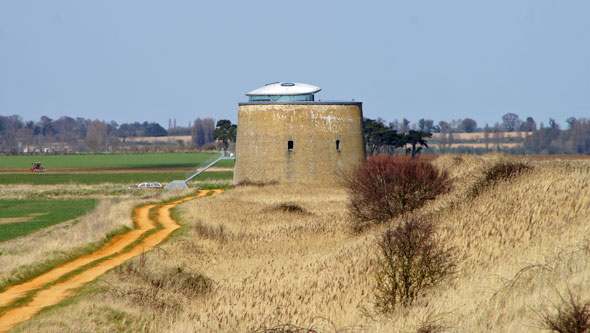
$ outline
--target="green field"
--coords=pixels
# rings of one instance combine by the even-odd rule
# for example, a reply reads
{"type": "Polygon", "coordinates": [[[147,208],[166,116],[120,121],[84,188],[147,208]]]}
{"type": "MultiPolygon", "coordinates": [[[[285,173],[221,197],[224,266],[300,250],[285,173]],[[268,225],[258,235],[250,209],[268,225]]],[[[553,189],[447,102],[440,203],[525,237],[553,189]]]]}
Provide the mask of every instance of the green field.
{"type": "Polygon", "coordinates": [[[0,199],[0,242],[29,234],[43,228],[59,223],[77,218],[95,207],[97,203],[97,199],[78,199],[58,200],[46,199],[24,200],[0,199]],[[6,218],[29,218],[29,221],[6,223],[6,218]]]}
{"type": "MultiPolygon", "coordinates": [[[[26,184],[41,185],[64,184],[85,184],[90,185],[107,183],[126,184],[132,184],[144,182],[159,182],[164,184],[174,180],[182,180],[187,178],[189,174],[182,172],[149,172],[127,173],[95,173],[55,174],[48,172],[44,173],[6,174],[0,174],[0,185],[26,184]]],[[[217,171],[215,172],[205,172],[191,181],[231,180],[233,177],[233,171],[217,171]]]]}
{"type": "MultiPolygon", "coordinates": [[[[66,155],[18,156],[0,156],[0,169],[30,169],[33,162],[40,161],[45,168],[49,171],[53,168],[149,168],[172,167],[180,167],[193,168],[199,166],[204,166],[218,157],[220,153],[147,153],[143,154],[88,154],[66,155]]],[[[234,160],[224,160],[219,162],[216,166],[234,166],[234,160]]]]}

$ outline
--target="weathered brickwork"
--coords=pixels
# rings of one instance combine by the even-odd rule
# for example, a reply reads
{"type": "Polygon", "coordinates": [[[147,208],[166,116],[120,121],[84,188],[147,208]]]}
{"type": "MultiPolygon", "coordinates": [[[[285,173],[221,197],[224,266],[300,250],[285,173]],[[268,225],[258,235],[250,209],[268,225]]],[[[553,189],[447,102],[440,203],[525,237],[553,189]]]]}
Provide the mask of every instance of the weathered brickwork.
{"type": "Polygon", "coordinates": [[[362,131],[362,104],[357,102],[329,104],[325,102],[302,104],[264,104],[244,103],[239,106],[236,157],[234,176],[234,184],[244,181],[263,182],[334,183],[341,181],[340,175],[349,172],[362,163],[365,155],[362,131]],[[293,142],[290,150],[289,141],[293,142]]]}

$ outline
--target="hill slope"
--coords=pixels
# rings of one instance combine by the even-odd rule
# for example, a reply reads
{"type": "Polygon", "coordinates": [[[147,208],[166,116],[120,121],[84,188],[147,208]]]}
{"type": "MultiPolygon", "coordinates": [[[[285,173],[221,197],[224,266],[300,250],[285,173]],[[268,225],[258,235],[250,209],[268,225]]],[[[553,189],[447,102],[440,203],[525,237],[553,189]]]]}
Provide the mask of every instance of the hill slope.
{"type": "Polygon", "coordinates": [[[164,331],[245,331],[288,324],[325,331],[344,328],[364,328],[370,331],[413,331],[425,322],[434,323],[450,331],[469,332],[483,331],[516,332],[540,330],[539,313],[560,302],[560,295],[566,297],[568,288],[584,299],[590,299],[590,161],[529,161],[519,158],[533,166],[530,171],[509,181],[490,186],[475,197],[470,196],[472,187],[489,167],[515,157],[494,156],[451,156],[438,157],[434,164],[449,171],[455,183],[453,191],[424,207],[417,214],[436,223],[441,239],[457,250],[458,272],[456,278],[443,284],[409,308],[387,316],[377,315],[372,308],[373,264],[376,253],[376,238],[385,226],[376,227],[361,234],[353,233],[346,213],[347,195],[345,189],[274,185],[265,187],[247,186],[233,189],[218,197],[183,204],[178,213],[184,220],[184,229],[156,251],[108,274],[98,286],[86,290],[86,295],[60,309],[46,312],[20,327],[26,330],[67,328],[73,330],[118,329],[164,331]],[[186,292],[191,288],[181,276],[206,276],[214,281],[212,289],[201,293],[186,292]],[[167,277],[166,289],[155,283],[163,276],[167,277]]]}

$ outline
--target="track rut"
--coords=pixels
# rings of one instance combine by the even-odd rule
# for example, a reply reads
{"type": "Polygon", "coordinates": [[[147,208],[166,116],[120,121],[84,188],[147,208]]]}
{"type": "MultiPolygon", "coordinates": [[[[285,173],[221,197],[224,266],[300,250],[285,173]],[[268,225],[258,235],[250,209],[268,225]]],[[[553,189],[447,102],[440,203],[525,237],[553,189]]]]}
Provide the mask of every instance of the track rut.
{"type": "Polygon", "coordinates": [[[89,254],[81,256],[23,283],[6,288],[4,292],[0,293],[0,307],[10,307],[0,315],[0,332],[4,332],[29,319],[44,308],[54,305],[75,293],[77,289],[115,267],[140,254],[153,248],[169,237],[172,232],[180,227],[170,216],[170,209],[185,201],[204,196],[212,191],[212,196],[222,193],[224,190],[200,190],[197,195],[185,197],[162,205],[151,204],[136,208],[134,218],[136,228],[124,234],[115,237],[100,249],[89,254]],[[157,206],[157,220],[161,227],[148,235],[132,248],[124,251],[127,247],[140,239],[142,235],[156,228],[156,224],[149,218],[149,211],[157,206]],[[31,300],[25,304],[11,308],[10,305],[25,297],[31,296],[31,300]],[[62,281],[55,283],[76,270],[82,270],[62,281]],[[85,265],[90,265],[87,269],[82,269],[85,265]],[[90,264],[99,261],[95,266],[90,264]]]}

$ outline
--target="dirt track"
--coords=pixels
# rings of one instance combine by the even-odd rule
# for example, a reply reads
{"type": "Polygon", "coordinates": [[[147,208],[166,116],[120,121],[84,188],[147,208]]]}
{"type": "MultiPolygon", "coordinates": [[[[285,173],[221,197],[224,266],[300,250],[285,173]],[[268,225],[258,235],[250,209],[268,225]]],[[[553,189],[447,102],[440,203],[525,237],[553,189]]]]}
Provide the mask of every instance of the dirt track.
{"type": "MultiPolygon", "coordinates": [[[[159,206],[157,213],[157,220],[160,224],[161,228],[145,237],[141,242],[129,250],[121,253],[125,248],[140,238],[144,233],[156,228],[155,222],[149,219],[149,210],[158,205],[152,204],[137,208],[134,220],[136,224],[136,228],[122,235],[115,237],[102,248],[92,253],[80,257],[62,265],[23,283],[9,287],[0,294],[0,308],[9,306],[21,298],[33,294],[32,299],[27,303],[17,307],[11,308],[0,314],[0,332],[4,332],[29,319],[45,307],[54,305],[75,293],[78,288],[95,279],[109,270],[142,253],[156,246],[166,239],[172,232],[180,227],[170,216],[170,209],[183,202],[198,197],[204,196],[212,190],[201,190],[196,196],[190,196],[159,206]],[[48,286],[66,275],[98,260],[104,260],[97,264],[69,277],[64,281],[48,286]]],[[[213,190],[212,196],[223,192],[223,190],[213,190]]]]}

